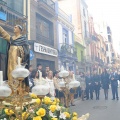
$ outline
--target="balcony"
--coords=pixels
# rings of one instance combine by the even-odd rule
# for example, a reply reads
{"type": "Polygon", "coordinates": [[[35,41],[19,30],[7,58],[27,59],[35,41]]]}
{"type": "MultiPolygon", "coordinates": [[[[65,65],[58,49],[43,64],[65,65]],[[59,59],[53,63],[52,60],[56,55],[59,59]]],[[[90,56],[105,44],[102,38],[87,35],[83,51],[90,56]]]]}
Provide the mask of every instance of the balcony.
{"type": "Polygon", "coordinates": [[[64,43],[62,44],[60,44],[59,55],[59,57],[68,57],[66,58],[77,60],[77,52],[74,46],[64,43]]]}
{"type": "Polygon", "coordinates": [[[104,63],[102,59],[99,59],[99,65],[102,66],[104,65],[104,63]]]}
{"type": "Polygon", "coordinates": [[[103,60],[98,57],[95,57],[95,61],[101,66],[105,65],[104,64],[103,60]]]}
{"type": "Polygon", "coordinates": [[[91,34],[87,31],[83,33],[86,33],[84,34],[84,38],[87,44],[89,44],[94,41],[97,41],[97,37],[96,36],[91,34]]]}
{"type": "Polygon", "coordinates": [[[99,49],[101,50],[101,52],[105,54],[105,52],[104,48],[99,49]]]}
{"type": "Polygon", "coordinates": [[[0,0],[0,16],[1,14],[0,19],[0,25],[3,26],[5,26],[3,27],[9,31],[13,30],[13,26],[16,24],[19,24],[23,26],[24,23],[25,25],[26,21],[26,16],[25,16],[22,14],[18,12],[7,6],[6,2],[5,4],[2,0],[0,0]]]}
{"type": "Polygon", "coordinates": [[[86,63],[91,63],[92,61],[91,56],[87,55],[89,56],[86,56],[86,63]]]}
{"type": "Polygon", "coordinates": [[[49,16],[53,17],[54,15],[55,17],[55,2],[54,2],[51,0],[38,0],[38,4],[41,11],[42,9],[42,13],[43,12],[49,16]]]}

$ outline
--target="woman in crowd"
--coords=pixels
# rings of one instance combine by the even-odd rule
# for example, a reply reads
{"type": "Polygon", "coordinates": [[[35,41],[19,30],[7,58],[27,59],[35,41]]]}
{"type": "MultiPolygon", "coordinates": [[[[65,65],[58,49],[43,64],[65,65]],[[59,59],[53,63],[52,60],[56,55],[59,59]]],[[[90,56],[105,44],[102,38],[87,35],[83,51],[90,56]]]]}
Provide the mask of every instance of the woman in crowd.
{"type": "MultiPolygon", "coordinates": [[[[70,88],[70,100],[71,106],[75,106],[74,102],[74,98],[75,90],[72,88],[70,88]]],[[[68,76],[69,82],[70,82],[74,80],[73,77],[74,79],[73,75],[74,75],[72,71],[69,71],[69,78],[68,76]]]]}
{"type": "Polygon", "coordinates": [[[55,89],[55,94],[57,98],[59,98],[61,103],[64,104],[64,94],[61,89],[59,85],[60,80],[61,81],[58,77],[59,77],[58,73],[60,72],[56,71],[55,71],[53,75],[55,77],[53,78],[55,89]]]}
{"type": "Polygon", "coordinates": [[[50,86],[50,96],[54,98],[55,96],[55,89],[53,79],[53,72],[51,71],[49,71],[47,75],[47,80],[50,86]]]}
{"type": "Polygon", "coordinates": [[[84,100],[84,99],[86,87],[85,75],[82,71],[81,73],[80,77],[81,75],[80,82],[81,92],[81,96],[83,102],[84,100]]]}
{"type": "Polygon", "coordinates": [[[105,100],[109,99],[108,98],[108,91],[110,82],[109,78],[109,74],[107,73],[106,69],[103,69],[103,73],[101,75],[101,79],[102,87],[104,90],[105,100]]]}

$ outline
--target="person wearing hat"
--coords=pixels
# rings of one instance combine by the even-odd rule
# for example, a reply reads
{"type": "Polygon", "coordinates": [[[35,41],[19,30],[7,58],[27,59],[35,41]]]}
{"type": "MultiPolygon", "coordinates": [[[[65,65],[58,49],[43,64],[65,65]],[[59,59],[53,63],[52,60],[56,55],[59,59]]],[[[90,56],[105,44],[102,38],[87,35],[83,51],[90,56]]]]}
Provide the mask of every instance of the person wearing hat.
{"type": "MultiPolygon", "coordinates": [[[[9,81],[13,80],[12,74],[11,74],[14,69],[15,69],[18,64],[18,57],[22,58],[21,59],[21,62],[28,70],[29,66],[29,48],[28,41],[25,36],[22,35],[22,26],[19,25],[15,25],[14,28],[14,36],[10,36],[0,25],[0,37],[4,38],[8,43],[7,50],[7,57],[6,66],[7,64],[6,69],[6,79],[9,81]]],[[[28,86],[29,86],[29,82],[27,78],[25,78],[25,85],[28,86]]]]}

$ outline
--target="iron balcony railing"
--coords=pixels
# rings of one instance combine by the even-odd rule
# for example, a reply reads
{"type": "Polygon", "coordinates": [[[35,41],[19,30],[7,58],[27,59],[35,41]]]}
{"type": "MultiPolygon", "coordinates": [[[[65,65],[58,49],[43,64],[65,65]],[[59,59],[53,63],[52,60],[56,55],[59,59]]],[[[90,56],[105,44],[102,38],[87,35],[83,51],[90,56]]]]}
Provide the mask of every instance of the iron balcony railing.
{"type": "Polygon", "coordinates": [[[84,39],[88,41],[88,42],[92,41],[96,41],[97,39],[97,37],[93,34],[91,34],[87,31],[85,31],[84,34],[84,39]]]}
{"type": "Polygon", "coordinates": [[[75,47],[71,45],[65,43],[61,43],[60,45],[59,52],[59,56],[69,57],[73,57],[73,58],[77,59],[77,51],[75,47]]]}
{"type": "Polygon", "coordinates": [[[55,3],[51,0],[37,0],[44,3],[48,6],[54,10],[55,10],[55,3]]]}

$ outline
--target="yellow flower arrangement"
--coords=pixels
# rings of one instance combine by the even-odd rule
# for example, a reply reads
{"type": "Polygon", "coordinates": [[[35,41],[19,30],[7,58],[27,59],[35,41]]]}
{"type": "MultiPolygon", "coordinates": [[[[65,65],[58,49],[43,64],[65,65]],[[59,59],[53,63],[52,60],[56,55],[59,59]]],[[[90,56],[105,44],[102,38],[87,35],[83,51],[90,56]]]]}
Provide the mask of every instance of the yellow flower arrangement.
{"type": "Polygon", "coordinates": [[[39,116],[35,117],[33,117],[33,120],[41,120],[43,119],[39,116]]]}
{"type": "MultiPolygon", "coordinates": [[[[30,106],[25,106],[25,109],[23,109],[23,113],[19,113],[22,114],[22,119],[25,120],[64,120],[62,119],[71,120],[78,120],[78,114],[75,112],[71,113],[67,111],[67,109],[59,104],[60,102],[60,100],[56,98],[53,100],[52,100],[48,97],[44,97],[43,100],[39,99],[35,94],[31,94],[31,97],[35,99],[35,102],[29,105],[32,105],[30,106]],[[34,104],[35,103],[37,104],[34,104]]],[[[6,118],[7,119],[12,116],[13,118],[14,116],[14,120],[21,120],[19,119],[15,116],[15,115],[14,111],[7,109],[2,109],[5,111],[1,114],[0,115],[0,119],[2,119],[6,118]],[[1,115],[4,116],[6,117],[1,117],[1,115]],[[2,115],[3,114],[5,115],[2,115]]],[[[87,119],[89,116],[88,112],[85,116],[87,119]]]]}
{"type": "Polygon", "coordinates": [[[58,120],[58,118],[52,118],[52,120],[58,120]]]}
{"type": "Polygon", "coordinates": [[[11,115],[15,113],[11,110],[7,109],[6,109],[4,110],[6,114],[10,116],[11,115]]]}
{"type": "Polygon", "coordinates": [[[66,117],[66,118],[70,118],[70,114],[68,112],[64,112],[64,113],[66,117]]]}
{"type": "Polygon", "coordinates": [[[38,98],[37,97],[36,102],[38,105],[41,103],[41,100],[38,98]]]}
{"type": "Polygon", "coordinates": [[[52,102],[50,98],[48,97],[44,97],[43,102],[47,105],[51,104],[52,102]]]}
{"type": "Polygon", "coordinates": [[[75,112],[73,112],[73,117],[77,117],[79,115],[75,112]]]}
{"type": "Polygon", "coordinates": [[[56,98],[53,100],[57,103],[60,103],[60,100],[57,98],[56,98]]]}
{"type": "Polygon", "coordinates": [[[52,105],[51,104],[50,109],[51,112],[55,112],[56,108],[57,109],[56,105],[52,105]]]}
{"type": "Polygon", "coordinates": [[[52,105],[56,105],[57,103],[56,102],[52,102],[52,105]]]}
{"type": "Polygon", "coordinates": [[[73,117],[72,120],[78,120],[78,118],[77,117],[73,117]]]}
{"type": "Polygon", "coordinates": [[[46,110],[44,108],[40,108],[36,113],[38,115],[42,117],[44,117],[46,114],[46,110]]]}
{"type": "Polygon", "coordinates": [[[36,97],[38,96],[32,93],[29,95],[34,99],[38,98],[36,97]]]}
{"type": "Polygon", "coordinates": [[[28,118],[29,114],[30,113],[24,112],[22,114],[22,119],[25,120],[28,118]]]}

